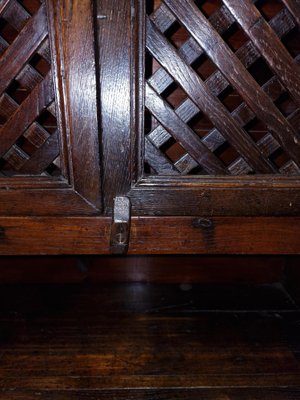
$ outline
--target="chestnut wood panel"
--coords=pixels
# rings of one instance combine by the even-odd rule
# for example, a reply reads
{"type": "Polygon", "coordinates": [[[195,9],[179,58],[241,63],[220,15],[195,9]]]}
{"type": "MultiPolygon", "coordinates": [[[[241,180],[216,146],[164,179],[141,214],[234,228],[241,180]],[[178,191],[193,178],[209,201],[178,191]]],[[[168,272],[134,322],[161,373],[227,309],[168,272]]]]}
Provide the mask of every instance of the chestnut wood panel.
{"type": "Polygon", "coordinates": [[[131,140],[133,128],[132,114],[133,114],[134,102],[130,96],[134,96],[132,85],[133,76],[132,67],[132,48],[133,44],[132,27],[133,16],[131,4],[126,0],[97,0],[96,4],[98,33],[97,37],[98,43],[98,61],[100,88],[100,96],[99,113],[101,113],[101,124],[102,144],[101,148],[103,171],[102,181],[103,197],[107,213],[111,211],[114,197],[125,195],[130,188],[132,179],[131,162],[131,140]]]}
{"type": "Polygon", "coordinates": [[[96,74],[94,40],[94,12],[92,2],[88,1],[59,0],[61,1],[49,1],[49,13],[52,32],[52,45],[55,61],[55,79],[57,100],[60,111],[60,128],[66,137],[66,142],[63,150],[63,156],[67,165],[69,180],[75,191],[77,192],[95,207],[101,209],[100,165],[98,120],[96,82],[96,74]]]}
{"type": "Polygon", "coordinates": [[[132,202],[132,210],[134,215],[198,215],[249,216],[278,216],[299,215],[300,200],[299,179],[295,177],[287,179],[269,179],[265,177],[242,177],[238,180],[220,177],[216,178],[178,177],[146,177],[128,192],[132,202]]]}
{"type": "MultiPolygon", "coordinates": [[[[258,254],[300,254],[300,222],[299,217],[279,217],[275,218],[259,217],[239,217],[234,218],[226,217],[201,218],[196,217],[133,217],[131,225],[131,238],[129,246],[129,254],[258,254]]],[[[59,218],[59,225],[56,218],[18,217],[13,218],[0,218],[0,251],[1,255],[66,254],[109,254],[111,219],[98,217],[77,217],[59,218]]]]}

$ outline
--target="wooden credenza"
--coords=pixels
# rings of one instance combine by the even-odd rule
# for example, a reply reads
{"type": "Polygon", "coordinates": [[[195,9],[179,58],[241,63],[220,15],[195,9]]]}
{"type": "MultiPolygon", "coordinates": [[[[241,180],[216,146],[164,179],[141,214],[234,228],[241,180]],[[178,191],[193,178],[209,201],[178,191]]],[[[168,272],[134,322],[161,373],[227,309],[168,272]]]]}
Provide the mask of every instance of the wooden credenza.
{"type": "Polygon", "coordinates": [[[300,250],[300,6],[299,0],[196,0],[94,0],[0,0],[0,254],[151,254],[183,253],[188,254],[298,254],[300,250]]]}

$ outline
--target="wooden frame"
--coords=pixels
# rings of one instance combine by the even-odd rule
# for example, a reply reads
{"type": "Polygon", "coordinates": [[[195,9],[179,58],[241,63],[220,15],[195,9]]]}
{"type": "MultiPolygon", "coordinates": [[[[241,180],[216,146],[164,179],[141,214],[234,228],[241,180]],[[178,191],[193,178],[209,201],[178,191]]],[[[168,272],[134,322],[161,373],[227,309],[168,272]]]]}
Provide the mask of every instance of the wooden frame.
{"type": "MultiPolygon", "coordinates": [[[[143,114],[145,106],[144,61],[145,45],[145,0],[96,0],[93,9],[91,1],[47,0],[51,37],[56,100],[58,106],[61,137],[60,145],[65,179],[27,176],[16,176],[12,178],[0,178],[0,255],[63,254],[109,254],[112,206],[115,196],[128,196],[132,204],[132,215],[129,254],[300,254],[300,181],[298,176],[265,175],[236,177],[224,176],[189,176],[145,175],[143,168],[145,149],[143,114]],[[97,46],[93,43],[95,25],[97,25],[97,46]],[[98,125],[101,125],[101,143],[99,143],[98,125]],[[96,87],[98,79],[98,100],[96,87]]],[[[177,4],[170,0],[168,4],[177,4]]]]}
{"type": "MultiPolygon", "coordinates": [[[[143,168],[145,155],[143,125],[145,89],[144,80],[145,28],[145,1],[132,1],[136,11],[133,17],[128,2],[118,2],[118,6],[111,2],[97,1],[109,13],[111,8],[115,10],[119,7],[126,10],[122,22],[113,17],[108,21],[99,21],[99,37],[102,92],[101,103],[104,121],[102,136],[103,140],[104,174],[104,182],[107,182],[105,192],[105,212],[110,215],[112,200],[115,196],[126,195],[131,198],[133,215],[195,215],[208,216],[212,215],[223,216],[283,216],[300,215],[300,181],[298,176],[286,176],[271,174],[251,176],[166,176],[162,175],[158,176],[144,175],[143,168]],[[118,74],[122,83],[126,81],[126,93],[133,93],[130,99],[116,90],[116,96],[108,101],[106,96],[112,77],[118,81],[118,74]],[[120,36],[113,50],[105,44],[111,32],[118,32],[119,28],[126,32],[126,38],[120,36]],[[110,117],[115,109],[124,110],[122,128],[110,117]],[[125,153],[111,157],[109,149],[118,149],[123,147],[126,149],[125,153]],[[111,64],[118,65],[118,70],[110,74],[111,64]],[[116,163],[122,166],[122,170],[115,170],[116,163]],[[109,184],[114,173],[114,185],[109,184]],[[130,117],[128,111],[130,106],[132,111],[130,117]],[[113,109],[108,109],[113,105],[113,109]]],[[[279,36],[287,30],[283,22],[278,31],[279,36]]],[[[265,102],[269,104],[269,99],[260,91],[265,102]]],[[[176,2],[167,1],[172,7],[177,8],[176,2]]],[[[276,28],[276,18],[269,23],[276,28]]],[[[281,122],[288,129],[287,122],[281,122]]],[[[293,151],[298,151],[296,143],[293,151]]],[[[288,20],[287,25],[294,23],[288,20]]],[[[282,17],[286,16],[282,11],[282,17]]],[[[290,86],[290,80],[286,85],[290,86]]]]}
{"type": "MultiPolygon", "coordinates": [[[[97,118],[95,59],[93,43],[93,12],[90,1],[82,1],[73,7],[73,1],[56,1],[48,0],[47,6],[52,52],[52,67],[54,78],[59,127],[60,149],[64,179],[29,176],[20,176],[5,178],[0,178],[0,196],[1,202],[0,215],[81,215],[98,214],[101,210],[100,171],[99,150],[99,138],[97,118]],[[76,40],[85,42],[83,46],[78,46],[76,40]],[[80,64],[79,60],[86,60],[84,66],[80,64]],[[77,29],[80,20],[81,30],[77,29]]],[[[46,24],[47,20],[43,18],[42,25],[46,24]]]]}
{"type": "MultiPolygon", "coordinates": [[[[300,218],[290,217],[234,217],[215,217],[211,219],[190,217],[133,217],[131,223],[131,236],[128,254],[291,254],[300,254],[299,238],[300,234],[300,218]]],[[[110,239],[111,217],[36,217],[32,218],[26,217],[0,218],[0,255],[22,255],[105,254],[110,254],[110,239]]]]}

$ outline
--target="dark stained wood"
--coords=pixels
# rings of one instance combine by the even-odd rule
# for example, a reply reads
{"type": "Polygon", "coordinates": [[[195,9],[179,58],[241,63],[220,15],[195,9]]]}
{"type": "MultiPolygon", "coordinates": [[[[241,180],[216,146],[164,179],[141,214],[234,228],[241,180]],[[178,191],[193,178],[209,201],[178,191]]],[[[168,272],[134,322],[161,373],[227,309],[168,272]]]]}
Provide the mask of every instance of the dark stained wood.
{"type": "Polygon", "coordinates": [[[145,1],[57,1],[1,1],[0,49],[4,92],[0,98],[1,149],[0,170],[0,254],[109,254],[112,203],[115,196],[128,196],[132,204],[133,215],[129,253],[134,254],[265,254],[299,254],[298,222],[300,207],[298,132],[300,127],[300,111],[296,103],[299,51],[297,42],[298,2],[227,2],[155,1],[153,12],[144,12],[145,1]],[[256,30],[260,25],[267,41],[263,43],[256,30]],[[49,117],[43,126],[42,120],[45,113],[49,117]]]}
{"type": "Polygon", "coordinates": [[[290,11],[294,17],[297,21],[297,22],[300,27],[300,4],[298,0],[283,0],[283,2],[290,11]]]}
{"type": "MultiPolygon", "coordinates": [[[[248,0],[241,2],[237,0],[224,0],[224,3],[250,37],[252,41],[267,61],[274,73],[278,75],[299,106],[300,106],[300,66],[292,60],[290,55],[282,43],[266,21],[261,16],[261,15],[255,6],[248,0]]],[[[300,6],[298,3],[298,7],[294,5],[294,8],[300,10],[300,6]]]]}
{"type": "Polygon", "coordinates": [[[145,161],[155,168],[156,172],[162,174],[173,175],[177,175],[180,173],[167,157],[164,156],[162,152],[159,151],[148,138],[146,138],[145,143],[145,161]]]}
{"type": "MultiPolygon", "coordinates": [[[[33,183],[31,178],[19,187],[17,183],[12,189],[10,182],[6,183],[0,183],[3,190],[1,194],[1,202],[0,215],[9,217],[18,215],[21,216],[47,216],[52,214],[58,216],[77,215],[96,215],[99,211],[88,202],[79,194],[72,189],[63,181],[53,181],[46,179],[38,181],[33,183]],[[23,190],[25,185],[30,190],[23,190]]],[[[44,240],[47,240],[47,234],[45,230],[44,235],[44,240]]]]}
{"type": "Polygon", "coordinates": [[[220,69],[229,81],[241,94],[250,107],[254,110],[257,116],[262,120],[293,159],[299,167],[300,151],[300,138],[298,133],[285,119],[275,106],[268,96],[262,91],[260,87],[250,74],[246,70],[235,55],[228,48],[215,30],[195,5],[189,0],[184,0],[179,3],[172,0],[166,0],[165,2],[176,14],[185,27],[195,39],[205,50],[212,60],[220,69]]]}
{"type": "Polygon", "coordinates": [[[43,144],[20,169],[20,172],[25,173],[32,174],[41,174],[45,169],[49,165],[59,156],[59,143],[58,132],[54,132],[43,144]]]}
{"type": "Polygon", "coordinates": [[[25,25],[30,18],[30,14],[27,11],[21,4],[16,1],[13,1],[9,3],[5,4],[6,2],[5,0],[4,3],[4,12],[2,12],[2,14],[6,21],[8,21],[10,25],[18,31],[20,31],[25,25]]]}
{"type": "Polygon", "coordinates": [[[130,187],[131,181],[130,151],[131,147],[132,125],[131,116],[133,104],[130,97],[133,89],[131,82],[131,61],[132,51],[129,45],[132,39],[131,25],[132,19],[130,2],[123,0],[97,0],[97,19],[99,52],[98,56],[99,78],[101,83],[100,96],[102,148],[103,178],[103,190],[106,212],[111,212],[114,197],[126,195],[130,187]]]}
{"type": "Polygon", "coordinates": [[[293,257],[288,257],[286,261],[285,274],[285,283],[286,287],[289,292],[297,302],[299,305],[300,303],[300,258],[297,256],[291,256],[293,257]]]}
{"type": "Polygon", "coordinates": [[[101,205],[99,147],[97,113],[93,15],[90,2],[80,2],[71,4],[66,1],[54,3],[50,1],[42,5],[38,2],[29,1],[21,4],[11,0],[3,12],[3,18],[21,30],[1,58],[8,79],[1,82],[6,90],[1,97],[1,141],[0,146],[1,166],[5,160],[13,171],[24,176],[0,177],[1,215],[9,216],[16,215],[82,215],[99,213],[101,205]],[[6,87],[13,78],[16,89],[6,87]],[[57,168],[59,173],[51,175],[52,168],[57,168]],[[17,20],[26,22],[25,26],[17,25],[17,20]],[[51,51],[49,47],[49,30],[51,31],[51,51]],[[27,20],[28,14],[25,8],[34,14],[27,20]],[[51,27],[49,28],[46,11],[48,15],[51,27]],[[53,91],[53,75],[56,87],[53,91]],[[33,174],[47,175],[41,178],[33,174]],[[78,32],[78,18],[81,28],[78,32]]]}
{"type": "Polygon", "coordinates": [[[161,225],[158,218],[156,220],[159,224],[155,224],[155,219],[149,218],[139,218],[135,221],[133,220],[131,239],[131,244],[128,252],[132,254],[143,252],[146,246],[148,253],[158,254],[156,253],[181,254],[191,251],[191,253],[226,254],[263,254],[267,253],[278,254],[289,254],[298,253],[299,249],[299,236],[296,230],[298,230],[298,219],[293,219],[289,223],[287,219],[278,217],[273,219],[265,218],[201,218],[197,218],[193,217],[189,218],[180,217],[176,218],[164,218],[164,223],[161,225]],[[287,226],[282,226],[285,220],[287,226]],[[153,246],[149,247],[152,240],[153,246]],[[140,233],[144,231],[144,236],[140,233]],[[289,234],[290,229],[293,233],[289,234]]]}
{"type": "Polygon", "coordinates": [[[238,181],[231,178],[207,178],[189,177],[185,179],[173,177],[147,177],[140,181],[129,193],[132,203],[133,215],[181,215],[208,216],[212,215],[227,216],[259,216],[278,216],[299,215],[300,202],[299,179],[296,177],[273,179],[258,177],[239,177],[238,181]]]}
{"type": "Polygon", "coordinates": [[[27,99],[22,103],[18,109],[1,129],[0,134],[2,138],[0,144],[0,157],[2,157],[22,134],[34,121],[40,114],[53,100],[54,95],[52,85],[52,78],[50,73],[40,84],[36,86],[27,99]]]}
{"type": "Polygon", "coordinates": [[[3,391],[0,395],[0,399],[6,400],[8,397],[12,400],[34,400],[41,397],[46,400],[64,400],[67,398],[73,400],[80,400],[84,399],[91,400],[100,400],[110,398],[121,400],[139,400],[142,398],[146,400],[197,400],[201,399],[212,400],[223,400],[225,395],[226,400],[251,400],[255,399],[268,400],[298,400],[300,392],[298,388],[287,389],[283,387],[278,389],[270,388],[246,388],[230,389],[226,388],[222,389],[165,389],[161,390],[151,389],[136,389],[120,390],[116,389],[92,390],[62,390],[57,392],[40,390],[37,392],[33,390],[14,390],[12,395],[11,390],[3,391]]]}
{"type": "Polygon", "coordinates": [[[208,173],[212,173],[216,172],[220,175],[226,174],[225,167],[216,156],[207,149],[193,131],[186,125],[183,122],[171,108],[149,85],[146,85],[145,96],[145,105],[161,124],[168,127],[169,131],[176,140],[183,145],[190,155],[196,159],[199,163],[208,173]]]}
{"type": "MultiPolygon", "coordinates": [[[[295,27],[294,22],[287,11],[283,9],[276,15],[272,19],[269,23],[280,38],[285,35],[295,27]]],[[[211,16],[209,20],[216,30],[221,34],[233,24],[234,20],[232,16],[228,11],[226,7],[222,7],[211,16]]],[[[237,50],[236,55],[247,68],[251,67],[260,57],[260,53],[255,48],[251,41],[247,41],[242,47],[237,50]]],[[[173,80],[171,76],[167,73],[165,69],[159,68],[149,80],[152,86],[161,94],[173,80]]],[[[229,82],[219,71],[215,71],[205,82],[214,94],[219,95],[229,86],[229,82]]],[[[187,122],[197,115],[199,111],[198,107],[187,97],[176,109],[176,113],[186,122],[187,122]]],[[[241,126],[245,126],[255,118],[255,115],[245,102],[243,103],[233,111],[232,115],[241,126]]],[[[262,86],[263,90],[275,101],[285,92],[276,75],[262,86]]],[[[226,141],[220,132],[215,128],[202,138],[204,144],[213,152],[226,141]]],[[[158,27],[163,31],[169,28],[175,17],[171,14],[173,18],[165,15],[167,9],[163,4],[152,17],[158,27]]],[[[148,136],[157,147],[160,147],[170,139],[170,134],[161,126],[157,126],[148,136]]],[[[196,46],[197,50],[186,53],[186,44],[184,44],[178,51],[189,64],[195,61],[203,51],[191,37],[186,43],[193,42],[192,49],[196,46]]],[[[241,173],[242,168],[246,174],[251,169],[248,164],[241,158],[228,168],[232,174],[241,173]]],[[[268,155],[275,151],[279,144],[270,133],[267,137],[272,140],[273,146],[268,149],[270,151],[265,151],[264,146],[265,137],[258,142],[264,154],[268,155]]],[[[189,173],[198,164],[186,154],[184,162],[184,167],[180,173],[189,173]]],[[[158,160],[152,164],[158,165],[158,160]]],[[[297,125],[292,124],[297,130],[297,125]]],[[[146,149],[146,158],[147,156],[147,147],[146,149]]]]}
{"type": "MultiPolygon", "coordinates": [[[[129,254],[292,254],[299,254],[300,245],[300,231],[299,217],[278,217],[274,218],[252,217],[215,217],[211,218],[187,217],[133,217],[131,223],[131,237],[129,247],[129,254]]],[[[74,254],[109,254],[111,218],[95,217],[74,217],[60,218],[57,225],[57,218],[52,217],[22,217],[8,218],[2,217],[0,221],[1,232],[0,249],[0,255],[36,255],[49,254],[53,255],[74,254]]]]}
{"type": "MultiPolygon", "coordinates": [[[[252,284],[280,282],[283,276],[284,268],[286,261],[286,257],[274,256],[188,256],[184,255],[180,256],[149,256],[105,257],[107,256],[85,258],[86,274],[86,279],[90,282],[121,282],[170,283],[184,284],[205,283],[241,283],[252,284]]],[[[2,266],[0,272],[1,282],[5,283],[5,276],[2,271],[2,266]]],[[[7,267],[4,271],[9,280],[9,265],[7,260],[7,267]]],[[[14,276],[13,273],[10,282],[15,283],[14,276]]],[[[21,271],[21,267],[15,270],[21,271]]],[[[54,273],[51,279],[55,279],[54,273]]],[[[37,261],[36,265],[40,265],[37,261]]]]}
{"type": "Polygon", "coordinates": [[[212,95],[197,74],[188,65],[187,66],[161,33],[155,27],[148,18],[147,25],[146,45],[149,50],[185,90],[194,103],[205,113],[218,129],[220,129],[228,141],[233,144],[243,157],[258,171],[267,173],[276,172],[271,163],[264,158],[254,143],[246,133],[239,126],[231,116],[221,102],[212,95]]]}
{"type": "Polygon", "coordinates": [[[222,283],[231,284],[235,283],[254,284],[261,284],[281,282],[282,280],[287,260],[287,256],[185,256],[146,256],[88,256],[82,257],[78,256],[58,257],[0,257],[0,284],[52,284],[89,282],[93,283],[123,283],[128,282],[192,284],[199,283],[222,283]]]}
{"type": "Polygon", "coordinates": [[[2,14],[5,9],[8,5],[10,1],[11,0],[2,0],[0,4],[0,13],[2,14]]]}
{"type": "Polygon", "coordinates": [[[13,78],[17,75],[21,68],[30,58],[45,38],[48,32],[45,6],[43,4],[37,14],[31,19],[17,39],[8,49],[0,60],[0,75],[1,77],[0,90],[1,95],[13,78]]]}
{"type": "Polygon", "coordinates": [[[50,10],[49,14],[51,23],[52,50],[56,59],[54,71],[55,75],[57,101],[58,105],[61,134],[66,138],[62,143],[62,158],[66,161],[71,183],[76,191],[95,207],[101,209],[99,138],[97,110],[95,54],[94,46],[93,9],[92,4],[89,0],[79,1],[64,0],[60,1],[49,1],[50,10]]]}
{"type": "MultiPolygon", "coordinates": [[[[221,35],[227,31],[234,22],[233,16],[229,13],[225,7],[222,7],[212,15],[209,19],[211,23],[221,35]]],[[[163,32],[167,31],[176,20],[175,16],[170,12],[166,6],[163,3],[151,17],[157,27],[163,32]]],[[[188,64],[192,64],[197,58],[204,54],[203,50],[191,36],[179,49],[179,53],[188,64]]],[[[160,93],[162,93],[173,81],[173,79],[164,68],[160,68],[150,77],[149,82],[154,89],[160,93]]]]}
{"type": "Polygon", "coordinates": [[[1,287],[1,299],[0,316],[2,358],[0,368],[1,397],[13,399],[42,397],[56,399],[70,398],[91,399],[110,397],[119,399],[197,399],[202,398],[225,399],[298,399],[300,384],[298,307],[289,297],[281,285],[233,286],[212,285],[204,286],[198,285],[187,287],[176,285],[122,284],[118,285],[54,285],[1,287]]]}

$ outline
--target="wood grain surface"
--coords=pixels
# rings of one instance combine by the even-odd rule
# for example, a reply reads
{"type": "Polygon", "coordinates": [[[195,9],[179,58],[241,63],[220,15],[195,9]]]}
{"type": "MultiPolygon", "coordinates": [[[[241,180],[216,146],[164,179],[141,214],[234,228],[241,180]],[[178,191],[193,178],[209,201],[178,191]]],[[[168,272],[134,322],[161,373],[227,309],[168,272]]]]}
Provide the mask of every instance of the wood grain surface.
{"type": "Polygon", "coordinates": [[[241,400],[247,399],[298,400],[300,385],[299,344],[299,308],[280,285],[234,286],[211,285],[201,286],[123,284],[115,285],[65,285],[17,286],[1,287],[0,327],[1,333],[0,398],[13,400],[42,398],[59,400],[64,399],[156,399],[162,400],[189,399],[241,400]]]}
{"type": "MultiPolygon", "coordinates": [[[[129,254],[291,254],[299,254],[300,223],[298,217],[279,217],[275,218],[251,217],[238,218],[222,217],[209,218],[205,217],[133,217],[131,223],[129,254]]],[[[52,255],[73,254],[109,254],[111,218],[95,217],[73,217],[59,218],[59,225],[56,218],[31,217],[0,218],[1,235],[0,240],[0,255],[19,255],[48,254],[52,255]]]]}

